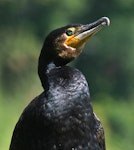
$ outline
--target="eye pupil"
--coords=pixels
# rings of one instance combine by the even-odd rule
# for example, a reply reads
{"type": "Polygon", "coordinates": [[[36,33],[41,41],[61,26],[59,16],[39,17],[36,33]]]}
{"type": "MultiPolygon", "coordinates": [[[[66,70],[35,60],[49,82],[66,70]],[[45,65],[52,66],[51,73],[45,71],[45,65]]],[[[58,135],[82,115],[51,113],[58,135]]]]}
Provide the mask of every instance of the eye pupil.
{"type": "Polygon", "coordinates": [[[71,30],[67,30],[66,34],[69,36],[71,36],[73,33],[73,31],[71,30]]]}

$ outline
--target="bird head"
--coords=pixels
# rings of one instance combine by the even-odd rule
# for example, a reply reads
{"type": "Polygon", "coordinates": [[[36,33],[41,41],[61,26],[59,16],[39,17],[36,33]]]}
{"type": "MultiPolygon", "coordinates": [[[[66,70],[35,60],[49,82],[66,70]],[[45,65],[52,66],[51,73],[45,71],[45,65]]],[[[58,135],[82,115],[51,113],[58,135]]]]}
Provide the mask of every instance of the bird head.
{"type": "Polygon", "coordinates": [[[65,64],[69,62],[74,59],[81,53],[84,46],[87,42],[93,35],[99,31],[105,26],[109,26],[110,22],[110,21],[107,17],[103,17],[98,20],[92,23],[84,25],[80,24],[75,24],[64,26],[66,27],[59,28],[51,32],[47,37],[44,44],[44,47],[47,47],[48,52],[46,52],[52,55],[55,57],[55,60],[64,60],[65,64]]]}

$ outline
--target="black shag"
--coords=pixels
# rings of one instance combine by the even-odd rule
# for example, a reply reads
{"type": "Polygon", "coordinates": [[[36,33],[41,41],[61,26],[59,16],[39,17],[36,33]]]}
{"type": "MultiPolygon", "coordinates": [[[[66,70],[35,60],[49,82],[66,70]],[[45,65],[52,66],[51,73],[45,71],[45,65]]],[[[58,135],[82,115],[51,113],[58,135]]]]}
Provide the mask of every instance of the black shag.
{"type": "Polygon", "coordinates": [[[108,17],[102,17],[102,18],[90,24],[85,25],[77,24],[68,25],[64,27],[55,30],[50,33],[47,37],[43,45],[39,59],[38,68],[38,72],[42,85],[45,91],[37,97],[26,107],[21,116],[14,130],[10,146],[10,150],[105,150],[105,146],[104,131],[100,121],[93,112],[90,100],[90,95],[88,85],[86,80],[83,74],[79,70],[65,65],[77,57],[81,52],[86,42],[97,32],[103,27],[110,24],[108,17]]]}

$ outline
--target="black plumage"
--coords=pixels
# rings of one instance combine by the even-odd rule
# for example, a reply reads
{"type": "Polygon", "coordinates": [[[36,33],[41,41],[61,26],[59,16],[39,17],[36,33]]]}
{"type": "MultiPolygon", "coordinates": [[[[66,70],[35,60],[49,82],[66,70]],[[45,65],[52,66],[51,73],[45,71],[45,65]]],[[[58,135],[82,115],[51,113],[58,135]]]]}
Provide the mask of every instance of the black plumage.
{"type": "MultiPolygon", "coordinates": [[[[44,89],[44,92],[37,97],[26,107],[21,116],[14,130],[10,146],[10,150],[105,150],[105,146],[104,131],[102,126],[99,120],[93,112],[92,106],[90,100],[90,95],[88,85],[86,80],[83,74],[79,70],[65,65],[79,55],[85,43],[85,38],[89,38],[90,34],[83,38],[77,36],[97,27],[98,30],[98,25],[93,25],[89,24],[91,25],[87,25],[88,29],[84,30],[85,25],[71,25],[55,30],[49,34],[44,43],[39,59],[38,71],[41,82],[44,89]],[[66,35],[68,30],[73,31],[72,35],[66,35]],[[65,41],[70,37],[72,43],[65,41]],[[78,40],[76,43],[76,39],[78,40]]],[[[108,24],[108,18],[102,18],[98,21],[100,26],[103,22],[104,23],[108,24]]],[[[101,27],[105,25],[103,24],[101,27]]]]}

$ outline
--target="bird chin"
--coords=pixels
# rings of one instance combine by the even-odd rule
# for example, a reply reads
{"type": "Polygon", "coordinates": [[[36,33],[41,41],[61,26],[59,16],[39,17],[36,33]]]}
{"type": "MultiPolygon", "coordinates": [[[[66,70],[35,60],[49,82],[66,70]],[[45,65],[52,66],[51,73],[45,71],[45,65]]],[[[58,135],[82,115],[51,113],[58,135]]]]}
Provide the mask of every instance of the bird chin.
{"type": "Polygon", "coordinates": [[[76,51],[76,48],[69,46],[64,43],[65,44],[63,44],[66,49],[70,49],[72,51],[76,51]]]}

